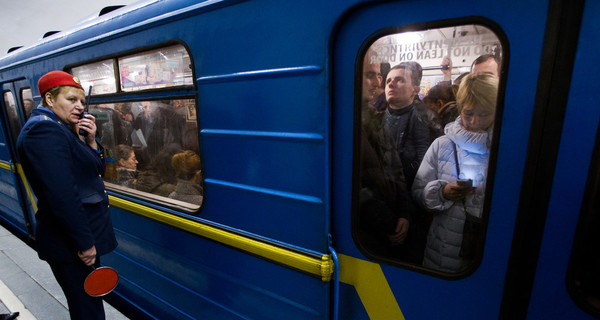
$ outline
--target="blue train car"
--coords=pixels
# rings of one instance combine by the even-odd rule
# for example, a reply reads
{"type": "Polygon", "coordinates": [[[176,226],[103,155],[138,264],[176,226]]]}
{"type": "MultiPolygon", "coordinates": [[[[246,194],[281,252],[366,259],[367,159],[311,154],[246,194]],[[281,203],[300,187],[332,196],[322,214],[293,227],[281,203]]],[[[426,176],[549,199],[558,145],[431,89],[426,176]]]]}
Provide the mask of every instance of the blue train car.
{"type": "Polygon", "coordinates": [[[600,5],[599,1],[419,1],[319,1],[223,0],[217,1],[147,0],[128,5],[47,37],[0,58],[1,111],[0,132],[0,222],[31,245],[35,242],[36,201],[17,158],[14,143],[32,108],[41,102],[36,81],[49,70],[64,70],[76,75],[91,92],[90,112],[95,115],[107,162],[106,184],[119,245],[116,250],[101,260],[119,271],[121,281],[108,300],[131,318],[181,319],[586,319],[600,316],[597,240],[600,178],[599,107],[595,96],[600,70],[594,55],[598,52],[600,5]],[[364,230],[361,205],[364,108],[382,94],[388,68],[405,61],[417,61],[423,68],[419,95],[424,98],[435,85],[471,71],[472,63],[481,55],[492,55],[498,62],[499,89],[487,176],[480,185],[483,231],[478,235],[476,255],[465,268],[455,272],[436,271],[401,253],[372,245],[364,230]],[[442,67],[445,56],[453,62],[449,69],[442,67]],[[126,167],[126,161],[138,161],[134,167],[126,167]],[[184,165],[174,159],[191,159],[184,165]]]}

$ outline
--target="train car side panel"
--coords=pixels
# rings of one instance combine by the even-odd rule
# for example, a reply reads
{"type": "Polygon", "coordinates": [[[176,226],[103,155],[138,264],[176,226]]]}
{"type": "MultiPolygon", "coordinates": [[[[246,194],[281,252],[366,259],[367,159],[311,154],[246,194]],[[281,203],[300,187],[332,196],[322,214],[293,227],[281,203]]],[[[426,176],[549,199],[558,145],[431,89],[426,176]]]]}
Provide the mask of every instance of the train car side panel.
{"type": "MultiPolygon", "coordinates": [[[[576,228],[582,208],[582,203],[586,188],[594,188],[587,179],[593,176],[588,172],[592,166],[590,161],[597,161],[592,157],[593,147],[598,144],[596,140],[600,116],[600,110],[594,85],[600,81],[600,69],[597,64],[597,53],[600,49],[597,41],[600,37],[600,33],[596,25],[600,15],[600,4],[596,1],[586,1],[585,8],[577,46],[573,74],[562,133],[558,158],[544,235],[529,309],[528,318],[535,319],[547,317],[584,319],[592,318],[575,305],[567,290],[569,286],[574,287],[578,284],[568,283],[566,277],[576,228]]],[[[592,257],[598,253],[589,251],[582,254],[592,257]]]]}

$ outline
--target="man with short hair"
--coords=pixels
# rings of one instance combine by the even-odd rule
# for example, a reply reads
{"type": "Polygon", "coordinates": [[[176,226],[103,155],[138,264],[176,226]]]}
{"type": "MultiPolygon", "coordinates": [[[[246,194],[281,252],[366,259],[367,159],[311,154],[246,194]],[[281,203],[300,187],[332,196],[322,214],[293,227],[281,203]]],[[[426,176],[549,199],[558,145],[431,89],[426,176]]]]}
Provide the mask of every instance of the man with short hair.
{"type": "Polygon", "coordinates": [[[420,91],[420,84],[422,76],[422,67],[417,62],[408,61],[392,67],[387,75],[385,93],[388,107],[383,114],[381,122],[380,149],[385,175],[387,179],[397,186],[397,190],[403,193],[400,199],[404,199],[405,203],[393,203],[389,206],[395,209],[398,216],[394,233],[387,235],[392,247],[396,248],[398,256],[407,261],[415,263],[421,263],[424,240],[422,217],[416,213],[416,209],[406,190],[410,190],[416,173],[429,146],[436,136],[432,136],[424,111],[428,108],[415,98],[420,91]]]}
{"type": "Polygon", "coordinates": [[[472,64],[471,69],[471,73],[490,73],[499,78],[499,70],[500,64],[494,55],[490,54],[484,54],[475,59],[472,64]]]}
{"type": "Polygon", "coordinates": [[[380,71],[380,63],[375,60],[377,56],[375,51],[371,49],[366,53],[363,63],[363,72],[362,95],[362,107],[368,107],[373,108],[373,104],[377,97],[378,89],[381,85],[383,80],[380,71]]]}
{"type": "Polygon", "coordinates": [[[387,139],[392,143],[393,151],[397,152],[401,157],[408,188],[412,187],[412,182],[420,164],[429,146],[435,137],[431,136],[428,122],[420,107],[420,102],[415,99],[420,91],[420,84],[422,76],[422,68],[417,62],[409,61],[400,64],[392,68],[387,76],[385,93],[388,107],[383,118],[382,126],[387,139]]]}

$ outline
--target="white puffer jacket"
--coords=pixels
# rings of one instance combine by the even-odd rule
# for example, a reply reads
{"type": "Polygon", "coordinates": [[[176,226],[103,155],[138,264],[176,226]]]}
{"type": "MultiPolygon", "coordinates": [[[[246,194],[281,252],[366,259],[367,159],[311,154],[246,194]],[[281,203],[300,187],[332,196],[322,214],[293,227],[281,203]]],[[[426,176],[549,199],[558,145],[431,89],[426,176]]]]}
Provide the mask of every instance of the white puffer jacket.
{"type": "Polygon", "coordinates": [[[466,217],[464,208],[466,207],[470,215],[481,217],[485,189],[485,185],[492,131],[491,126],[487,131],[471,132],[464,129],[460,116],[455,121],[448,124],[445,128],[445,135],[436,139],[429,148],[420,166],[413,184],[412,192],[414,200],[427,210],[435,213],[428,233],[424,259],[424,266],[447,272],[457,272],[466,266],[467,261],[460,257],[459,253],[463,235],[463,228],[466,217]],[[473,179],[473,186],[477,188],[475,194],[467,196],[463,207],[463,202],[455,202],[445,199],[442,195],[443,186],[458,179],[473,179]],[[460,177],[457,177],[454,152],[452,141],[456,144],[458,155],[460,171],[460,177]]]}

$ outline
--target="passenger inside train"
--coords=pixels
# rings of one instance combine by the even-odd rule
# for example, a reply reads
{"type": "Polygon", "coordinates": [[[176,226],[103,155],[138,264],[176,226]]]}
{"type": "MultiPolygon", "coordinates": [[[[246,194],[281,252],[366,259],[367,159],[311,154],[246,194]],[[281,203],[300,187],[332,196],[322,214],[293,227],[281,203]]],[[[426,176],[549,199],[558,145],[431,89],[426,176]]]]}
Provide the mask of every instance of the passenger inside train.
{"type": "Polygon", "coordinates": [[[122,186],[130,188],[135,188],[137,181],[137,166],[138,162],[135,155],[133,148],[131,146],[120,144],[115,147],[116,151],[117,175],[116,183],[122,186]]]}
{"type": "Polygon", "coordinates": [[[172,167],[174,168],[177,178],[177,183],[173,192],[169,194],[169,198],[199,205],[201,204],[203,197],[202,179],[201,164],[200,157],[193,151],[187,150],[185,151],[174,155],[171,161],[172,167]]]}

